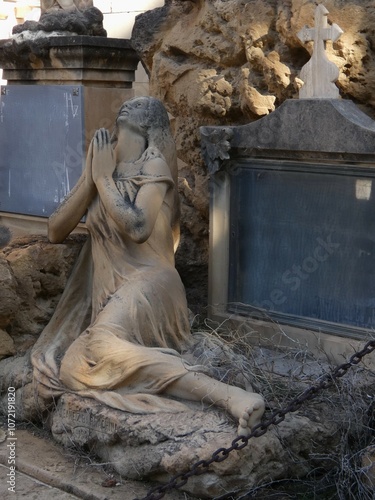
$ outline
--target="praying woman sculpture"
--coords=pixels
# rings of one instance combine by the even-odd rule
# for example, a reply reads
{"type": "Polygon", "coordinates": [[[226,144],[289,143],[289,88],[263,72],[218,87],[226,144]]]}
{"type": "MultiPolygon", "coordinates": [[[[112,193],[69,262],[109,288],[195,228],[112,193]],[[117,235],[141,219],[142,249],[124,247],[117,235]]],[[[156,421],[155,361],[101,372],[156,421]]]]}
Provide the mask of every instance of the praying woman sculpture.
{"type": "Polygon", "coordinates": [[[178,223],[179,209],[176,153],[166,110],[159,100],[149,97],[141,97],[125,102],[120,109],[112,138],[107,130],[101,129],[96,132],[89,148],[85,169],[77,184],[49,220],[49,240],[54,243],[62,243],[85,215],[89,235],[54,314],[35,346],[32,355],[35,385],[42,396],[71,392],[98,400],[116,409],[137,413],[186,410],[186,406],[176,400],[202,401],[225,409],[237,420],[239,435],[247,435],[252,427],[259,422],[264,410],[264,402],[261,396],[213,379],[202,372],[202,367],[189,365],[180,354],[189,346],[192,339],[184,288],[174,264],[174,251],[178,242],[178,223]]]}

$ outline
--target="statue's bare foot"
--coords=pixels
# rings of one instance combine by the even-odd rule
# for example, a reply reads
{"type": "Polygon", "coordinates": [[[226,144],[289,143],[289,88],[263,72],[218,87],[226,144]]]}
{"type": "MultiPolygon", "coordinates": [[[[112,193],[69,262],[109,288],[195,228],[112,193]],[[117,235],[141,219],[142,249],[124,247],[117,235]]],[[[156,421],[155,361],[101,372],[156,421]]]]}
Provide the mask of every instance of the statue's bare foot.
{"type": "Polygon", "coordinates": [[[238,435],[247,436],[251,433],[251,429],[260,422],[260,421],[265,409],[265,404],[263,399],[259,394],[246,392],[246,391],[236,387],[231,387],[228,403],[228,411],[239,421],[238,430],[237,429],[238,435]]]}
{"type": "Polygon", "coordinates": [[[251,429],[260,422],[265,409],[265,404],[262,396],[256,393],[247,392],[246,390],[220,382],[209,377],[204,374],[196,372],[187,372],[184,376],[168,386],[167,393],[177,398],[198,401],[203,401],[207,403],[216,405],[228,411],[238,422],[238,435],[247,436],[251,433],[251,429]]]}

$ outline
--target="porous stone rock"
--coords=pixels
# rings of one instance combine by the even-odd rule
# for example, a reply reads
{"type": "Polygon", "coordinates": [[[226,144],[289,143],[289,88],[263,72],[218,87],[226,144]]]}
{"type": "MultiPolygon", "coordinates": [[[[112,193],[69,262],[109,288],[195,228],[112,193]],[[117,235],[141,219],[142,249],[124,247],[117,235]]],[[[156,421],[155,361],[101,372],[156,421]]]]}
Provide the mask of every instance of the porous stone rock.
{"type": "Polygon", "coordinates": [[[47,34],[55,32],[73,33],[77,35],[94,36],[107,36],[107,32],[103,27],[103,15],[101,11],[95,7],[91,7],[81,12],[77,10],[72,12],[63,10],[57,10],[43,13],[38,21],[27,21],[23,24],[17,25],[12,29],[14,35],[29,31],[34,32],[43,32],[47,34]]]}
{"type": "MultiPolygon", "coordinates": [[[[314,27],[315,0],[207,0],[166,0],[164,7],[137,16],[132,35],[132,43],[150,76],[150,93],[161,99],[174,118],[174,132],[181,164],[180,168],[182,204],[182,243],[177,258],[177,266],[187,287],[188,297],[197,312],[204,299],[206,280],[190,280],[191,273],[196,277],[205,276],[208,258],[208,210],[209,198],[207,168],[204,164],[200,152],[199,126],[205,125],[244,124],[255,120],[271,112],[287,99],[297,98],[302,82],[299,77],[301,69],[312,53],[314,43],[303,44],[296,35],[305,26],[314,27]]],[[[336,43],[327,42],[327,56],[341,69],[337,85],[342,97],[353,100],[368,114],[375,118],[375,57],[375,8],[372,0],[327,0],[323,3],[328,10],[328,22],[337,23],[344,32],[336,43]]]]}
{"type": "Polygon", "coordinates": [[[5,256],[0,253],[0,280],[1,284],[0,291],[0,328],[6,328],[15,318],[15,314],[18,308],[20,301],[20,299],[17,294],[17,282],[14,274],[5,256]]]}
{"type": "Polygon", "coordinates": [[[0,253],[0,330],[0,413],[7,414],[7,392],[9,387],[15,388],[17,421],[33,421],[40,420],[40,416],[47,406],[46,402],[37,397],[32,381],[32,366],[30,360],[30,351],[42,330],[51,317],[60,298],[86,236],[77,234],[69,237],[64,243],[56,245],[48,242],[45,236],[34,235],[13,239],[0,253]]]}
{"type": "Polygon", "coordinates": [[[10,356],[0,361],[0,414],[7,415],[8,407],[8,394],[9,388],[14,389],[15,398],[14,407],[16,420],[20,422],[27,421],[36,421],[46,407],[42,400],[37,399],[32,380],[32,367],[30,359],[30,350],[23,355],[10,356]]]}
{"type": "MultiPolygon", "coordinates": [[[[164,482],[175,475],[184,472],[197,461],[210,459],[213,453],[220,447],[229,447],[236,436],[236,426],[225,413],[213,409],[205,410],[198,404],[189,403],[186,411],[178,414],[166,413],[136,415],[108,408],[94,401],[74,395],[65,394],[60,400],[52,417],[52,433],[56,441],[67,447],[75,446],[89,449],[103,461],[111,463],[122,476],[131,479],[146,478],[164,482]]],[[[191,477],[183,490],[202,498],[211,498],[229,491],[249,489],[255,484],[291,475],[295,477],[306,475],[307,469],[304,454],[312,452],[323,452],[328,442],[336,439],[331,437],[336,429],[332,422],[323,423],[313,422],[306,416],[300,414],[296,416],[290,416],[275,430],[271,431],[265,436],[251,440],[243,450],[233,451],[225,461],[213,464],[206,474],[191,477]]]]}
{"type": "Polygon", "coordinates": [[[12,237],[12,233],[9,228],[4,225],[0,225],[0,248],[4,247],[5,246],[11,241],[12,237]]]}
{"type": "Polygon", "coordinates": [[[49,243],[45,237],[33,236],[15,239],[0,252],[0,279],[2,285],[0,289],[0,327],[7,332],[13,342],[18,353],[25,352],[35,341],[51,317],[64,288],[84,240],[85,235],[74,235],[61,244],[57,245],[49,243]]]}
{"type": "Polygon", "coordinates": [[[15,350],[14,343],[11,337],[5,331],[0,329],[0,360],[5,357],[15,354],[15,350]]]}
{"type": "MultiPolygon", "coordinates": [[[[124,91],[131,88],[131,83],[139,60],[131,46],[130,41],[126,39],[81,35],[66,31],[53,31],[49,32],[26,30],[8,39],[0,40],[0,65],[3,70],[3,78],[8,80],[8,85],[16,84],[59,85],[62,81],[66,85],[84,85],[83,93],[90,102],[97,102],[94,91],[102,93],[104,88],[111,89],[111,118],[108,114],[107,104],[109,97],[103,101],[101,106],[91,106],[95,110],[94,114],[86,125],[88,135],[93,134],[99,123],[112,125],[114,117],[113,103],[119,103],[129,98],[133,93],[124,91]]],[[[0,246],[3,246],[3,241],[7,236],[4,230],[4,226],[0,226],[0,246]]]]}
{"type": "Polygon", "coordinates": [[[32,368],[30,360],[30,351],[20,356],[13,356],[1,361],[0,366],[0,393],[4,393],[10,387],[17,389],[32,382],[32,368]]]}

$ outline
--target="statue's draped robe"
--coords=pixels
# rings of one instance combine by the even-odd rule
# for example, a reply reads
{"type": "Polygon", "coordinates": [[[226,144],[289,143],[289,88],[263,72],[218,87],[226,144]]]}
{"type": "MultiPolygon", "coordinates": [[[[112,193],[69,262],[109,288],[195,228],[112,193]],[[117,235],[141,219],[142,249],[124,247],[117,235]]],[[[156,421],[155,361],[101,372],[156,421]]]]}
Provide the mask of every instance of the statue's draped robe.
{"type": "MultiPolygon", "coordinates": [[[[97,399],[112,407],[133,412],[178,411],[184,408],[183,404],[158,395],[169,385],[195,367],[189,367],[180,356],[180,352],[189,345],[190,337],[185,291],[174,265],[173,240],[171,225],[173,208],[167,204],[171,196],[166,196],[151,235],[145,243],[137,244],[122,232],[107,213],[100,199],[97,195],[89,208],[86,223],[90,236],[81,253],[53,317],[43,332],[34,349],[34,354],[42,353],[48,363],[49,354],[62,361],[58,380],[51,380],[35,371],[35,379],[43,391],[50,389],[57,394],[66,390],[97,399]]],[[[169,191],[175,189],[171,176],[141,175],[130,177],[114,177],[117,188],[127,202],[133,203],[141,186],[147,183],[166,182],[169,191]]]]}

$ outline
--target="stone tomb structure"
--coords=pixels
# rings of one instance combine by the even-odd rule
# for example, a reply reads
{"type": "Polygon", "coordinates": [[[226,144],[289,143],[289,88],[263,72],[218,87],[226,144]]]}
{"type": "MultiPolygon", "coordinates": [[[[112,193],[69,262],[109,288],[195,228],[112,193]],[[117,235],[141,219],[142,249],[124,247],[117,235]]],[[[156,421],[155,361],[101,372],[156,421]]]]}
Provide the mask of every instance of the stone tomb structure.
{"type": "Polygon", "coordinates": [[[36,32],[26,30],[12,38],[0,41],[0,65],[8,85],[2,86],[0,99],[1,107],[0,134],[1,155],[0,166],[1,222],[12,230],[14,235],[24,232],[44,232],[44,218],[50,215],[74,185],[81,174],[88,145],[96,129],[111,126],[120,104],[134,95],[132,84],[139,59],[132,48],[129,40],[115,39],[99,36],[80,35],[76,33],[36,32]]]}
{"type": "Polygon", "coordinates": [[[298,34],[302,41],[315,40],[314,55],[300,73],[305,82],[300,91],[300,99],[287,100],[273,113],[248,125],[229,127],[205,127],[201,128],[203,153],[211,173],[210,294],[209,300],[211,316],[221,322],[230,318],[238,325],[245,322],[253,331],[252,339],[270,340],[275,345],[298,340],[312,348],[322,347],[326,354],[338,360],[350,352],[351,343],[338,337],[366,340],[373,330],[375,319],[375,234],[374,219],[375,209],[374,178],[375,123],[349,100],[340,99],[335,82],[339,72],[325,56],[323,42],[330,37],[337,39],[341,32],[339,26],[326,27],[327,10],[320,4],[316,10],[316,28],[305,28],[298,34]]]}

